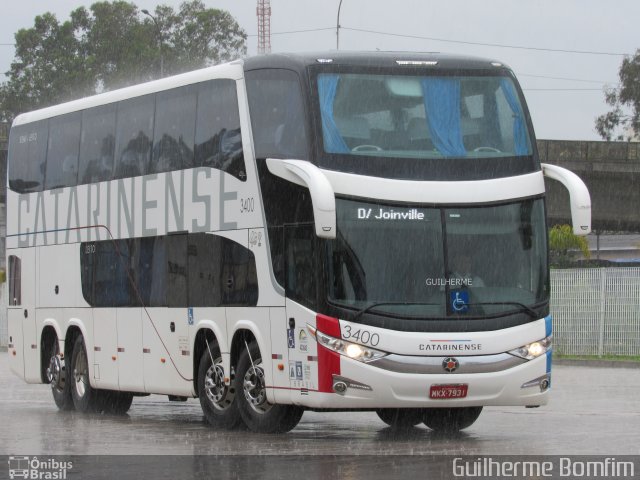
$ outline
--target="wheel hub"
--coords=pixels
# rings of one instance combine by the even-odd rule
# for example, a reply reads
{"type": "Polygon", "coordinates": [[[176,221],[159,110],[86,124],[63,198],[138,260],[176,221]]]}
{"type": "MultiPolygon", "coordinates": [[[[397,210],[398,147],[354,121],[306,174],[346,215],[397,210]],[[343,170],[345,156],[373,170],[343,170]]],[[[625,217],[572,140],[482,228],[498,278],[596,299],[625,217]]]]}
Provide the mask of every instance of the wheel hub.
{"type": "Polygon", "coordinates": [[[62,387],[63,379],[63,371],[64,367],[61,360],[59,355],[52,355],[49,365],[46,371],[46,377],[48,381],[53,387],[60,388],[62,387]]]}
{"type": "Polygon", "coordinates": [[[215,405],[219,406],[225,397],[228,389],[224,383],[224,371],[221,364],[215,364],[208,369],[205,378],[205,392],[210,401],[215,405]]]}
{"type": "Polygon", "coordinates": [[[266,392],[264,378],[264,371],[262,367],[258,365],[254,365],[248,369],[244,377],[243,388],[245,397],[253,409],[261,413],[265,412],[270,406],[266,400],[266,392]]]}

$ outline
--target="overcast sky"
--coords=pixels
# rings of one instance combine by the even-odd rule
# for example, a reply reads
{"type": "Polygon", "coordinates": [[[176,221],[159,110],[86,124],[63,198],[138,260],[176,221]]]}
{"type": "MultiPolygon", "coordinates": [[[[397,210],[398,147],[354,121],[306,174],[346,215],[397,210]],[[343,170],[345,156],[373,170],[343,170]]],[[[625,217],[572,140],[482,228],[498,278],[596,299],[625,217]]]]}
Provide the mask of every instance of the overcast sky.
{"type": "MultiPolygon", "coordinates": [[[[497,59],[511,66],[520,80],[529,104],[538,138],[576,140],[598,139],[594,126],[595,117],[607,111],[602,90],[605,84],[616,85],[618,69],[624,54],[633,54],[639,46],[640,0],[343,0],[340,18],[340,50],[375,50],[434,51],[482,56],[497,59]]],[[[272,52],[336,49],[336,19],[339,0],[272,0],[271,28],[272,52]],[[317,30],[312,32],[286,33],[299,30],[317,30]]],[[[0,44],[12,44],[17,29],[31,27],[35,16],[49,10],[61,20],[67,19],[70,11],[81,5],[90,6],[94,0],[5,0],[0,23],[0,44]]],[[[204,0],[207,6],[228,10],[250,36],[248,42],[249,56],[257,53],[256,0],[204,0]]],[[[13,57],[13,46],[1,45],[0,50],[0,72],[7,72],[13,57]]],[[[158,3],[178,6],[181,0],[136,0],[137,7],[153,10],[158,3]]]]}

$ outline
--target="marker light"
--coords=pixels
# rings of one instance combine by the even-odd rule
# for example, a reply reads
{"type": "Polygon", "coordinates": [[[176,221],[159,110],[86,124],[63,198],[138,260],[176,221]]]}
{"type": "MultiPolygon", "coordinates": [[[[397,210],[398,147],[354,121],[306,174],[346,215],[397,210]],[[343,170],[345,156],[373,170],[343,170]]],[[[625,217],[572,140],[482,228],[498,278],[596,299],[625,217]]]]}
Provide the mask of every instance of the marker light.
{"type": "Polygon", "coordinates": [[[314,327],[307,325],[307,328],[311,334],[319,344],[342,355],[358,361],[366,363],[383,357],[387,355],[387,353],[362,345],[350,342],[327,335],[319,331],[314,327]]]}
{"type": "Polygon", "coordinates": [[[551,349],[552,343],[552,335],[541,340],[531,343],[510,351],[508,353],[525,359],[530,360],[534,359],[544,354],[551,349]]]}

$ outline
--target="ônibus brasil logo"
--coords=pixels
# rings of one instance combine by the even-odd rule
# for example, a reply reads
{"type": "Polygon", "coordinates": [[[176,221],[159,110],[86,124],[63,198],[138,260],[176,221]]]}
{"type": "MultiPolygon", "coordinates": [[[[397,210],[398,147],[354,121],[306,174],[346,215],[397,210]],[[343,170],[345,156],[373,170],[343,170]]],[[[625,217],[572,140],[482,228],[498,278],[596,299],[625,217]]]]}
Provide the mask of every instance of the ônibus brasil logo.
{"type": "Polygon", "coordinates": [[[9,456],[8,462],[9,474],[9,479],[16,479],[20,478],[27,479],[50,480],[63,480],[67,479],[67,472],[73,468],[73,462],[69,461],[62,461],[51,458],[42,460],[37,457],[21,456],[9,456]]]}

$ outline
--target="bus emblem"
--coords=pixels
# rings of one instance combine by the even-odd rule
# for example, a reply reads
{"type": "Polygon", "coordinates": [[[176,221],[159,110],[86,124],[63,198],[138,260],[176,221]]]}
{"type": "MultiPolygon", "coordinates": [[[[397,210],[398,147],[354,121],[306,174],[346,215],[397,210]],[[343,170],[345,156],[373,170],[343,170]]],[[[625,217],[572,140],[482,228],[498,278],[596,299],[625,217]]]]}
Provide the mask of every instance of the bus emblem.
{"type": "Polygon", "coordinates": [[[459,368],[459,364],[458,360],[452,357],[448,357],[443,360],[443,361],[442,365],[445,371],[449,373],[453,372],[459,368]]]}

